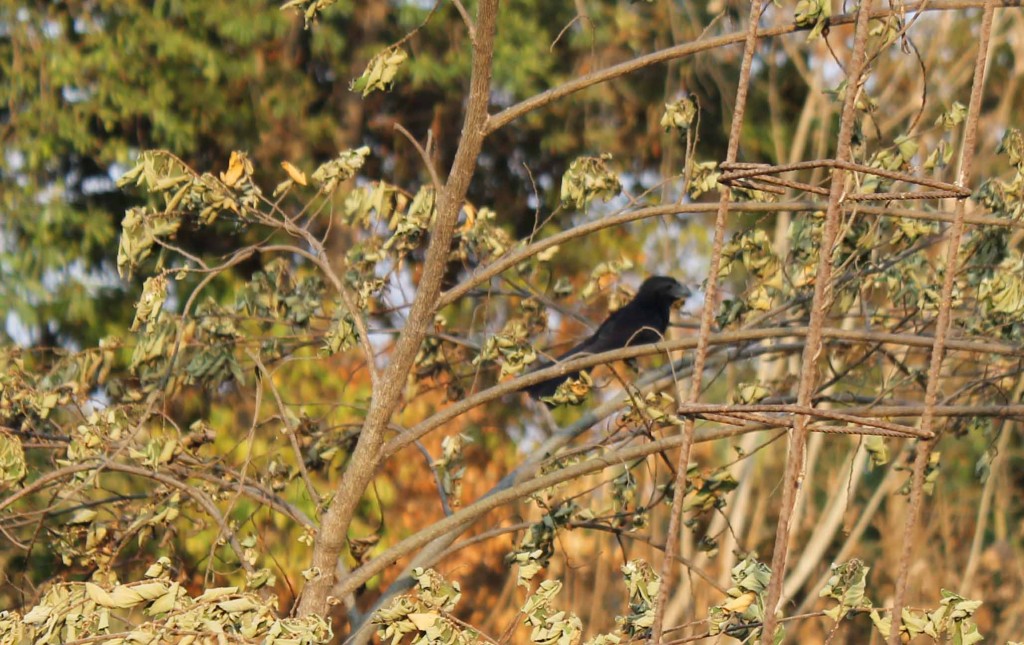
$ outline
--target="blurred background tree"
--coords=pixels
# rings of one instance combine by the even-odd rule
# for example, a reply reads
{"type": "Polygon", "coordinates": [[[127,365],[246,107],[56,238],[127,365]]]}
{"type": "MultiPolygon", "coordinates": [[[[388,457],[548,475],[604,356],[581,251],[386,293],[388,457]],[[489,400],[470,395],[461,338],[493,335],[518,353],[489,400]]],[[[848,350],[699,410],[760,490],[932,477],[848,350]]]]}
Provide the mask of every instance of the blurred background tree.
{"type": "MultiPolygon", "coordinates": [[[[249,150],[259,174],[285,160],[298,164],[320,163],[346,147],[371,146],[370,176],[386,168],[391,183],[409,188],[424,180],[422,163],[392,125],[432,135],[439,164],[450,165],[457,143],[469,59],[461,20],[450,11],[440,11],[415,35],[406,79],[394,92],[363,98],[347,89],[373,52],[422,24],[430,12],[419,4],[372,1],[334,7],[305,31],[302,17],[268,2],[241,3],[135,2],[8,3],[2,8],[3,120],[4,155],[0,163],[5,208],[2,280],[5,298],[16,308],[18,330],[46,347],[68,340],[90,344],[127,324],[132,314],[113,270],[114,241],[123,211],[134,201],[113,184],[143,149],[166,148],[198,169],[224,166],[232,150],[249,150]]],[[[500,205],[501,221],[520,237],[532,230],[537,196],[554,207],[550,190],[571,158],[582,152],[609,152],[624,159],[636,180],[670,162],[658,122],[664,97],[686,89],[707,106],[723,106],[704,113],[708,153],[723,142],[722,123],[732,91],[722,69],[682,68],[674,62],[668,73],[655,67],[613,85],[597,86],[496,134],[481,159],[481,179],[472,186],[470,198],[500,205]]],[[[592,15],[571,25],[577,8],[556,3],[532,2],[504,8],[496,55],[494,107],[500,108],[596,68],[624,61],[648,49],[697,36],[686,18],[668,7],[595,3],[592,15]]],[[[216,238],[189,239],[187,249],[223,251],[216,238]]],[[[703,24],[709,17],[702,11],[691,24],[703,24]]]]}

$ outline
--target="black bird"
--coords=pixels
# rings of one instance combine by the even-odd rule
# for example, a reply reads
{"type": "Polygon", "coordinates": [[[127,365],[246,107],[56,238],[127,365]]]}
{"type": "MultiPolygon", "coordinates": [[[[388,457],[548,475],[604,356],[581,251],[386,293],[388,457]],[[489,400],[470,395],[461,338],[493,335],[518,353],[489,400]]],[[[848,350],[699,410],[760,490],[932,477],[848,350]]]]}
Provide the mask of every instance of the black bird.
{"type": "MultiPolygon", "coordinates": [[[[673,278],[664,276],[651,276],[643,282],[636,296],[627,304],[610,315],[591,336],[555,360],[560,361],[581,354],[595,354],[625,347],[654,343],[662,340],[670,319],[670,312],[673,304],[690,296],[691,290],[673,278]]],[[[552,396],[560,384],[579,375],[579,371],[552,378],[530,386],[526,390],[535,400],[552,396]]],[[[551,366],[551,361],[543,361],[536,369],[551,366]]]]}

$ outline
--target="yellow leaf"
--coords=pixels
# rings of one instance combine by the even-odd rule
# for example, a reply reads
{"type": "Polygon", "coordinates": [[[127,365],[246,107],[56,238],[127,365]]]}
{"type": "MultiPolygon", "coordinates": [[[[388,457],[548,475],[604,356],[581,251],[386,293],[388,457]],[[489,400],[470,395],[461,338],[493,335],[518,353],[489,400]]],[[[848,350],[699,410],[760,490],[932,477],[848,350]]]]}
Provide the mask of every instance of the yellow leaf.
{"type": "Polygon", "coordinates": [[[305,174],[288,161],[281,162],[281,166],[286,172],[291,179],[300,185],[305,186],[307,185],[307,179],[305,174]]]}
{"type": "Polygon", "coordinates": [[[54,608],[41,605],[37,605],[24,615],[21,621],[28,625],[40,624],[46,621],[53,612],[54,608]]]}
{"type": "Polygon", "coordinates": [[[765,286],[761,285],[754,288],[748,295],[748,301],[752,309],[758,311],[767,311],[771,309],[772,299],[770,294],[765,286]]]}
{"type": "Polygon", "coordinates": [[[554,245],[537,254],[537,260],[541,262],[547,262],[553,259],[557,254],[560,249],[560,245],[554,245]]]}
{"type": "Polygon", "coordinates": [[[471,204],[466,203],[463,208],[463,212],[465,213],[466,217],[464,225],[455,231],[459,234],[464,234],[472,230],[475,225],[476,217],[476,209],[471,204]]]}
{"type": "Polygon", "coordinates": [[[223,601],[217,603],[217,607],[228,613],[238,613],[255,610],[259,608],[258,603],[253,599],[249,597],[242,597],[223,601]]]}
{"type": "Polygon", "coordinates": [[[221,181],[226,185],[233,188],[241,178],[244,172],[245,166],[245,160],[243,155],[237,152],[232,152],[230,157],[229,166],[226,172],[220,174],[221,181]]]}
{"type": "Polygon", "coordinates": [[[238,592],[238,586],[232,586],[230,587],[225,587],[209,588],[201,595],[196,598],[196,602],[211,601],[226,596],[232,595],[238,592]]]}
{"type": "Polygon", "coordinates": [[[116,603],[109,593],[101,587],[93,583],[87,582],[85,584],[85,590],[88,597],[101,607],[112,607],[116,606],[116,603]]]}
{"type": "Polygon", "coordinates": [[[96,602],[102,606],[122,608],[129,608],[162,595],[166,592],[168,585],[165,581],[156,581],[134,586],[116,586],[108,596],[108,602],[113,604],[105,605],[98,598],[96,602]]]}
{"type": "Polygon", "coordinates": [[[738,613],[742,613],[753,603],[757,596],[752,592],[747,592],[742,595],[727,602],[720,606],[727,611],[738,613]]]}
{"type": "Polygon", "coordinates": [[[174,455],[178,447],[178,442],[176,439],[167,441],[163,446],[160,454],[157,459],[157,463],[160,464],[169,463],[174,455]]]}
{"type": "Polygon", "coordinates": [[[72,514],[71,518],[66,522],[69,524],[87,524],[93,521],[97,517],[98,513],[91,509],[81,509],[72,514]]]}
{"type": "Polygon", "coordinates": [[[433,627],[438,617],[438,613],[411,613],[406,616],[416,627],[419,631],[425,631],[433,627]]]}
{"type": "Polygon", "coordinates": [[[166,592],[154,601],[146,611],[151,616],[155,616],[169,612],[174,609],[178,594],[178,583],[174,583],[166,592]]]}

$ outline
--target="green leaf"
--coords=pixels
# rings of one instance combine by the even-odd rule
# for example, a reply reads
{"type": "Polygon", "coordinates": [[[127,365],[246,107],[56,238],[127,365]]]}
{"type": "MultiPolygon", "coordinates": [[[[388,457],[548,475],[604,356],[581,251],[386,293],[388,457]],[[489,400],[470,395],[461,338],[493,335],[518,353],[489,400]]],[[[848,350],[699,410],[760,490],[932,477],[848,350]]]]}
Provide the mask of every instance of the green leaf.
{"type": "Polygon", "coordinates": [[[811,42],[821,37],[831,13],[831,0],[798,0],[794,16],[796,25],[800,27],[813,26],[806,41],[811,42]]]}
{"type": "Polygon", "coordinates": [[[836,599],[839,603],[834,607],[825,611],[826,615],[836,622],[840,621],[852,610],[864,610],[871,609],[873,603],[865,596],[867,575],[870,570],[860,559],[853,559],[848,562],[839,564],[832,564],[830,570],[831,575],[818,596],[836,599]]]}
{"type": "Polygon", "coordinates": [[[26,463],[24,453],[20,439],[16,436],[0,430],[0,490],[4,490],[19,483],[26,476],[26,463]]]}
{"type": "Polygon", "coordinates": [[[401,47],[393,46],[378,53],[369,61],[362,75],[353,81],[350,86],[351,90],[361,93],[364,98],[374,91],[390,91],[400,66],[408,59],[408,55],[401,47]]]}
{"type": "Polygon", "coordinates": [[[600,198],[607,201],[616,196],[621,190],[621,184],[616,174],[608,167],[607,163],[613,157],[609,154],[604,154],[599,157],[580,157],[574,160],[567,171],[563,174],[560,195],[561,205],[583,210],[594,198],[600,198]]]}
{"type": "Polygon", "coordinates": [[[660,125],[667,131],[673,129],[684,131],[689,130],[697,115],[698,111],[698,104],[696,99],[691,97],[685,97],[674,102],[665,104],[665,110],[660,121],[660,125]]]}
{"type": "Polygon", "coordinates": [[[958,101],[954,101],[950,108],[942,114],[936,119],[935,124],[940,126],[947,131],[951,130],[956,126],[963,122],[967,114],[967,107],[958,101]]]}

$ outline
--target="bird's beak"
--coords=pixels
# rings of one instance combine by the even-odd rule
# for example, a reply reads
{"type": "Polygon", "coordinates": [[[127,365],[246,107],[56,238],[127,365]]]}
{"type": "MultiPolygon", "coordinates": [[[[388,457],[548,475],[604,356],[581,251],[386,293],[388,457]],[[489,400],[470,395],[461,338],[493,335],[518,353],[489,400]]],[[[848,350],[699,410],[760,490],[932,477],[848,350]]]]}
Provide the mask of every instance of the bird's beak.
{"type": "Polygon", "coordinates": [[[675,301],[685,300],[692,295],[692,291],[686,286],[678,282],[673,288],[670,294],[675,301]]]}

